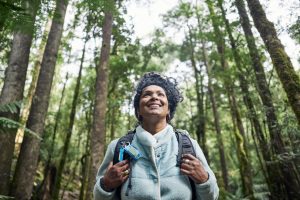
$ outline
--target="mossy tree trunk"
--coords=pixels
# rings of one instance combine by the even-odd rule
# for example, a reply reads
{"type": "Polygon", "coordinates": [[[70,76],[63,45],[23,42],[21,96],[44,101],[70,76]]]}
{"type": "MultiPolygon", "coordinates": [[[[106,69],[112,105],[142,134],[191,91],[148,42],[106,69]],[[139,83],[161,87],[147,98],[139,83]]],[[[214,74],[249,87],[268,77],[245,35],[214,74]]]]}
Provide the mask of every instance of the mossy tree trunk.
{"type": "MultiPolygon", "coordinates": [[[[60,44],[67,5],[67,0],[57,0],[57,3],[51,28],[45,49],[40,72],[36,89],[30,112],[29,118],[27,123],[27,127],[39,135],[42,136],[44,130],[44,126],[49,103],[49,99],[56,63],[58,51],[60,44]]],[[[40,146],[40,140],[33,137],[25,136],[21,147],[20,154],[18,159],[12,187],[12,193],[15,198],[21,200],[25,200],[30,199],[32,191],[34,179],[36,172],[40,146]]]]}
{"type": "Polygon", "coordinates": [[[267,19],[266,15],[259,0],[247,0],[249,9],[253,19],[255,26],[259,32],[266,46],[272,60],[275,69],[286,93],[290,104],[298,120],[298,124],[300,125],[300,80],[297,74],[294,69],[291,61],[284,49],[284,47],[281,42],[277,35],[277,33],[273,23],[267,19]]]}
{"type": "Polygon", "coordinates": [[[285,180],[286,178],[291,179],[292,177],[296,177],[296,175],[289,175],[285,176],[284,173],[293,173],[293,167],[291,166],[285,169],[279,166],[278,163],[270,164],[274,158],[272,155],[272,148],[276,154],[285,153],[284,145],[281,136],[281,129],[277,119],[271,93],[268,87],[264,70],[261,61],[261,57],[259,54],[251,28],[250,21],[248,15],[246,11],[245,5],[243,0],[236,0],[235,4],[238,10],[239,15],[243,30],[245,34],[247,43],[251,58],[252,64],[255,74],[258,92],[263,104],[265,108],[265,112],[266,118],[271,140],[271,147],[267,143],[262,134],[257,137],[259,142],[263,157],[266,162],[266,166],[268,174],[269,180],[270,185],[271,195],[273,199],[280,199],[286,196],[284,187],[293,188],[292,183],[285,180]],[[287,169],[291,167],[291,171],[287,169]]]}
{"type": "MultiPolygon", "coordinates": [[[[237,144],[237,155],[239,159],[240,163],[240,171],[243,189],[244,196],[246,196],[252,199],[253,197],[252,172],[251,174],[251,163],[248,157],[248,151],[246,142],[245,133],[237,103],[235,96],[231,79],[225,77],[224,82],[225,87],[227,92],[229,104],[233,120],[237,127],[238,131],[234,130],[234,132],[237,144]]],[[[220,58],[220,64],[225,73],[228,69],[228,64],[225,57],[225,42],[222,34],[219,27],[219,23],[216,15],[215,14],[214,7],[212,1],[206,0],[208,6],[213,27],[215,36],[215,42],[217,46],[217,50],[220,58]]]]}
{"type": "MultiPolygon", "coordinates": [[[[244,78],[243,73],[242,60],[239,52],[234,38],[233,37],[232,30],[230,26],[229,22],[226,17],[226,13],[223,6],[223,0],[218,0],[218,7],[220,8],[222,15],[223,20],[225,24],[225,27],[229,37],[231,48],[233,53],[233,57],[237,68],[238,69],[237,74],[238,77],[241,90],[243,93],[245,104],[248,110],[251,121],[253,123],[255,131],[257,137],[261,139],[262,143],[266,145],[266,140],[262,131],[258,116],[256,113],[249,91],[249,86],[248,81],[244,78]]],[[[252,166],[248,165],[249,168],[245,171],[251,171],[251,167],[252,166]]],[[[250,179],[248,184],[247,182],[246,185],[252,183],[252,180],[250,179]]],[[[265,169],[263,172],[265,176],[266,177],[268,176],[266,175],[265,174],[265,169]]],[[[260,166],[264,169],[264,165],[260,166]]],[[[249,174],[249,176],[251,179],[251,174],[249,174]]],[[[269,183],[268,179],[266,183],[269,183]]],[[[246,146],[245,149],[247,149],[246,146]]]]}

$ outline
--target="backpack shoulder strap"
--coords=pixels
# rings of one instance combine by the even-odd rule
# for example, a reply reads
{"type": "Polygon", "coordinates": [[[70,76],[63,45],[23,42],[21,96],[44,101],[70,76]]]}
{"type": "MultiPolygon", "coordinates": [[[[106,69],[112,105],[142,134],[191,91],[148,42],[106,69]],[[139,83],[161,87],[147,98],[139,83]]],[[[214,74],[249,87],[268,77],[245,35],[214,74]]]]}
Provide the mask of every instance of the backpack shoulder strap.
{"type": "Polygon", "coordinates": [[[120,138],[117,143],[114,151],[113,162],[113,164],[115,164],[119,162],[119,155],[120,149],[123,143],[131,143],[133,139],[135,132],[135,130],[130,130],[128,133],[120,138]]]}
{"type": "MultiPolygon", "coordinates": [[[[175,133],[178,141],[178,153],[176,166],[180,167],[182,154],[190,154],[196,157],[196,153],[189,135],[186,131],[178,129],[174,131],[176,132],[175,133]]],[[[195,200],[196,198],[196,190],[194,181],[190,178],[189,177],[189,181],[192,189],[192,200],[195,200]]]]}
{"type": "Polygon", "coordinates": [[[177,166],[181,166],[180,165],[182,154],[190,154],[196,157],[195,149],[194,148],[191,140],[190,137],[187,132],[183,130],[178,129],[174,131],[176,132],[175,133],[177,138],[178,144],[178,153],[177,162],[177,166]]]}

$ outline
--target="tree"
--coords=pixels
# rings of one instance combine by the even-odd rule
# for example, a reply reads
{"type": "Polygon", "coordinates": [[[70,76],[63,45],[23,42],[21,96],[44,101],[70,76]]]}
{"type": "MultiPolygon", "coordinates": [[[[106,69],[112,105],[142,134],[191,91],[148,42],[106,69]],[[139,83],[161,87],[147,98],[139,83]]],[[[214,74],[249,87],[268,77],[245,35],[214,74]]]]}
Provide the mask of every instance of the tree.
{"type": "Polygon", "coordinates": [[[300,125],[300,81],[299,77],[295,71],[289,57],[285,51],[283,46],[279,38],[278,38],[276,30],[273,23],[267,19],[266,15],[259,0],[247,0],[248,6],[254,22],[255,26],[259,32],[266,46],[272,60],[274,66],[286,93],[290,104],[298,120],[298,124],[300,125]]]}
{"type": "MultiPolygon", "coordinates": [[[[39,0],[29,1],[31,0],[22,0],[22,8],[26,14],[25,20],[21,20],[15,25],[13,42],[10,54],[8,66],[6,69],[5,76],[4,85],[1,92],[0,101],[1,105],[13,102],[22,100],[26,77],[29,59],[30,50],[34,29],[35,18],[40,2],[39,0]]],[[[15,142],[16,130],[7,130],[6,132],[0,134],[0,180],[0,194],[8,194],[9,188],[11,166],[13,155],[15,142]]],[[[0,113],[0,117],[6,117],[14,120],[18,120],[19,112],[14,114],[6,113],[0,113]]]]}
{"type": "MultiPolygon", "coordinates": [[[[253,200],[253,190],[251,170],[251,163],[248,157],[248,151],[246,143],[245,132],[242,122],[240,112],[237,105],[236,96],[233,89],[233,82],[229,79],[225,77],[224,81],[224,85],[226,89],[227,95],[232,117],[232,121],[234,126],[234,132],[237,144],[237,155],[239,159],[240,163],[240,172],[242,181],[243,189],[244,196],[246,196],[253,200]],[[239,130],[237,132],[235,127],[239,130]]],[[[217,17],[215,13],[213,4],[211,0],[205,0],[208,6],[213,27],[215,36],[214,42],[216,43],[219,56],[219,60],[223,71],[225,72],[228,71],[228,64],[225,55],[225,48],[226,50],[225,42],[223,36],[219,27],[219,22],[217,21],[217,17]]]]}
{"type": "MultiPolygon", "coordinates": [[[[258,139],[259,140],[263,156],[265,161],[273,160],[272,155],[272,147],[277,155],[284,152],[284,147],[283,140],[281,134],[281,130],[280,125],[277,119],[270,90],[269,90],[264,70],[261,61],[261,57],[259,54],[251,28],[250,22],[246,11],[244,2],[241,0],[236,0],[235,3],[239,13],[241,24],[245,34],[247,43],[251,58],[252,64],[255,74],[257,85],[258,92],[265,108],[265,112],[271,140],[271,148],[268,147],[264,138],[260,136],[258,139]]],[[[279,199],[286,195],[282,188],[282,184],[285,184],[285,187],[292,188],[291,186],[286,185],[292,182],[286,183],[285,180],[289,179],[291,175],[284,176],[286,175],[279,176],[278,174],[279,166],[266,164],[267,170],[269,175],[269,179],[271,194],[272,198],[279,199]]],[[[289,170],[283,170],[283,174],[288,173],[289,170]]]]}
{"type": "MultiPolygon", "coordinates": [[[[45,120],[49,102],[49,97],[51,89],[58,51],[60,44],[62,34],[65,15],[68,1],[66,0],[57,0],[57,2],[53,20],[44,53],[39,76],[35,94],[30,112],[29,118],[27,123],[27,127],[42,136],[43,134],[45,120]]],[[[18,159],[12,187],[12,193],[15,198],[21,200],[30,199],[36,170],[40,146],[40,141],[35,138],[25,136],[21,148],[20,154],[18,159]]]]}
{"type": "Polygon", "coordinates": [[[93,187],[95,183],[95,179],[100,162],[103,157],[105,141],[105,121],[107,92],[108,74],[108,67],[110,52],[110,46],[112,31],[114,6],[114,1],[111,0],[105,3],[105,12],[103,25],[102,32],[102,43],[100,59],[99,64],[96,68],[97,75],[95,88],[96,92],[94,107],[93,119],[93,123],[91,137],[91,162],[89,171],[88,184],[87,199],[91,199],[92,195],[93,187]]]}
{"type": "Polygon", "coordinates": [[[72,101],[72,105],[70,114],[69,119],[69,125],[67,131],[66,137],[64,143],[63,149],[59,163],[59,164],[56,176],[54,189],[53,194],[53,199],[58,199],[59,195],[59,193],[63,171],[66,161],[66,156],[68,152],[69,146],[71,139],[75,119],[76,109],[80,92],[81,81],[83,65],[85,57],[86,47],[86,45],[89,39],[90,22],[88,21],[86,29],[86,34],[84,42],[84,45],[80,62],[80,66],[77,79],[72,101]]]}

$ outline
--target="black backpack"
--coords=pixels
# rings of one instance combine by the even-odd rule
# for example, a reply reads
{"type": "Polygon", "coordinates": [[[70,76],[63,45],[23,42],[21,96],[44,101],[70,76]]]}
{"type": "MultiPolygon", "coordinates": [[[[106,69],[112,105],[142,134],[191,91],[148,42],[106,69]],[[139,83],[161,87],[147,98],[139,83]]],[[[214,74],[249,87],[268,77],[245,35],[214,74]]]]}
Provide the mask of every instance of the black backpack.
{"type": "MultiPolygon", "coordinates": [[[[192,143],[190,138],[187,134],[183,132],[183,130],[176,129],[175,132],[178,143],[178,153],[176,166],[180,168],[182,154],[190,154],[196,157],[196,154],[192,143]]],[[[130,144],[132,141],[136,130],[132,130],[134,131],[130,131],[119,139],[115,148],[113,160],[113,164],[115,164],[119,162],[119,156],[120,148],[126,144],[130,144]]],[[[192,200],[196,199],[196,197],[195,184],[193,180],[189,178],[192,190],[192,200]]],[[[130,174],[128,187],[126,192],[126,196],[128,196],[128,192],[131,187],[132,187],[131,182],[131,175],[132,174],[130,174]]],[[[129,159],[129,155],[128,154],[124,154],[124,160],[129,159]]],[[[117,190],[117,194],[120,200],[120,186],[117,190]]],[[[130,172],[131,173],[131,169],[130,172]]]]}

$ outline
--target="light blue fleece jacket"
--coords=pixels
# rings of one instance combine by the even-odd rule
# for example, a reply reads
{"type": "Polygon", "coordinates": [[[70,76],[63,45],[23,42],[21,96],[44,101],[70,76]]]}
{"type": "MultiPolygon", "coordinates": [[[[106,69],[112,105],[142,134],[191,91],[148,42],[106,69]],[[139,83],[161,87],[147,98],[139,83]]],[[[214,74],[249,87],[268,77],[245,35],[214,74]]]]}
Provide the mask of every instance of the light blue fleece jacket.
{"type": "MultiPolygon", "coordinates": [[[[153,136],[153,135],[146,131],[140,125],[136,129],[136,133],[131,144],[135,147],[142,153],[142,157],[136,161],[131,161],[132,169],[132,187],[128,192],[128,196],[125,195],[128,186],[129,178],[123,185],[121,191],[121,200],[192,200],[192,191],[188,177],[180,172],[180,168],[176,166],[176,161],[178,153],[178,142],[172,126],[167,125],[167,127],[153,136]]],[[[192,139],[192,141],[197,157],[202,163],[204,167],[209,174],[209,178],[207,182],[200,184],[196,184],[196,190],[197,200],[214,200],[218,198],[219,190],[214,173],[212,171],[208,165],[204,155],[200,147],[196,141],[192,139]]],[[[94,188],[94,200],[108,200],[117,199],[116,190],[109,192],[103,190],[100,185],[100,178],[102,178],[109,164],[113,159],[114,152],[118,139],[116,139],[109,144],[103,161],[98,171],[94,188]]]]}

